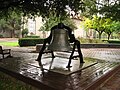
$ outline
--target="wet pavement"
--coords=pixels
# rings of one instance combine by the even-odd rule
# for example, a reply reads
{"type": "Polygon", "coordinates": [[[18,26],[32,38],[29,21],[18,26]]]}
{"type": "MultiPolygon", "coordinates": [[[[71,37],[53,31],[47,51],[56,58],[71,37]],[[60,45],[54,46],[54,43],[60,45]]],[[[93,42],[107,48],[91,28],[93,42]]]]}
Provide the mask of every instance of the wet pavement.
{"type": "Polygon", "coordinates": [[[120,49],[106,48],[93,48],[89,49],[82,49],[82,50],[84,57],[89,57],[96,58],[102,60],[104,60],[110,62],[120,62],[120,49]]]}
{"type": "MultiPolygon", "coordinates": [[[[39,76],[43,75],[42,74],[42,72],[36,67],[39,67],[39,63],[38,63],[35,61],[38,55],[38,53],[34,53],[35,51],[35,47],[3,47],[6,48],[11,48],[12,52],[11,51],[13,58],[8,58],[4,59],[3,64],[0,64],[4,67],[11,69],[13,71],[17,71],[26,76],[28,76],[34,78],[40,78],[39,76]],[[29,76],[32,74],[30,73],[33,73],[37,75],[37,76],[37,77],[29,76]],[[24,70],[27,70],[27,73],[24,72],[24,70]],[[11,64],[13,66],[8,66],[11,64]],[[16,63],[17,64],[12,64],[12,63],[16,63]],[[14,68],[18,69],[16,70],[14,69],[14,68]],[[23,68],[21,68],[21,67],[25,67],[23,68]],[[19,68],[16,68],[17,67],[19,67],[19,68]],[[40,72],[35,72],[38,71],[40,72]],[[27,67],[26,65],[27,63],[27,67]],[[6,67],[7,66],[9,67],[6,67]]],[[[95,77],[92,76],[92,78],[94,78],[96,77],[96,72],[93,71],[91,71],[100,68],[104,71],[104,70],[108,69],[107,70],[109,69],[106,68],[113,69],[108,67],[118,66],[117,65],[119,64],[120,60],[120,49],[106,48],[90,48],[86,49],[82,49],[82,52],[85,60],[87,60],[87,58],[92,58],[92,60],[103,61],[108,62],[110,63],[105,63],[101,65],[100,64],[90,63],[91,65],[94,64],[96,65],[90,68],[92,68],[90,73],[92,73],[92,74],[90,75],[95,75],[95,77]],[[105,65],[106,67],[103,66],[105,65]],[[94,74],[93,73],[91,72],[94,72],[94,74]],[[103,67],[105,68],[102,68],[103,67]]],[[[114,76],[107,81],[98,88],[97,90],[120,90],[120,84],[117,82],[120,82],[120,74],[118,71],[114,76]]],[[[99,71],[98,69],[97,74],[100,74],[97,77],[103,74],[103,72],[99,72],[100,70],[99,71]]],[[[84,73],[88,72],[88,70],[85,70],[84,73]]],[[[45,81],[48,81],[44,78],[41,79],[45,79],[45,81]]],[[[44,76],[47,78],[48,78],[48,76],[44,76]]],[[[40,79],[40,81],[44,81],[43,80],[40,79]]],[[[77,88],[76,90],[81,90],[77,88]]],[[[65,62],[61,62],[59,63],[63,63],[65,62]]],[[[73,75],[73,77],[77,77],[75,76],[73,75]]],[[[69,89],[67,90],[71,90],[73,89],[69,89]]],[[[68,72],[67,76],[69,74],[68,72]]],[[[60,82],[59,82],[60,84],[62,83],[60,82]]],[[[85,85],[83,84],[82,84],[83,86],[85,85]]],[[[77,61],[72,61],[75,62],[77,61]]],[[[72,80],[71,82],[73,83],[72,80]]],[[[53,81],[52,83],[54,84],[53,81]]],[[[87,75],[86,77],[88,77],[87,75]]],[[[64,79],[63,77],[62,79],[64,79]]],[[[50,80],[52,80],[51,78],[50,80]]],[[[59,88],[61,88],[60,86],[59,88]]],[[[78,83],[78,80],[77,81],[78,83]]]]}

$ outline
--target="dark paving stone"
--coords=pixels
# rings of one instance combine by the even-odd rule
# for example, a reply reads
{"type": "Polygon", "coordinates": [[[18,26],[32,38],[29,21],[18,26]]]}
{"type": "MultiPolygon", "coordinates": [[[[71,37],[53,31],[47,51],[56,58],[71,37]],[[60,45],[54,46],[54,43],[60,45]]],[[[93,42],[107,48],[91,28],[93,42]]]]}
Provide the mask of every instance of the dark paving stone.
{"type": "Polygon", "coordinates": [[[120,90],[120,70],[117,71],[117,72],[104,83],[98,87],[99,88],[95,90],[120,90]]]}

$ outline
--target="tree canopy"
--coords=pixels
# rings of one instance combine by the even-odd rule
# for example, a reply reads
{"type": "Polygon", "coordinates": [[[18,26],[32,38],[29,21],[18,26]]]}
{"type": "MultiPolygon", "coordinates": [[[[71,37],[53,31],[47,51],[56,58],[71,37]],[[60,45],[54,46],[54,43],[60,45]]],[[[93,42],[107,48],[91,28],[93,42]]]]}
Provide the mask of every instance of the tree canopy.
{"type": "Polygon", "coordinates": [[[103,15],[107,17],[108,18],[110,18],[114,20],[118,20],[116,21],[120,20],[120,16],[119,18],[120,14],[120,0],[98,0],[98,4],[97,2],[98,8],[98,12],[103,15]]]}
{"type": "Polygon", "coordinates": [[[21,22],[21,15],[16,14],[14,11],[12,13],[11,11],[10,17],[6,19],[2,18],[4,19],[0,19],[0,31],[6,32],[4,31],[6,30],[10,30],[11,32],[11,37],[15,37],[15,33],[16,35],[15,31],[20,31],[21,27],[21,24],[24,22],[21,22]]]}
{"type": "Polygon", "coordinates": [[[99,39],[101,39],[101,36],[105,29],[104,26],[106,23],[106,19],[102,18],[103,17],[93,16],[93,18],[91,19],[86,18],[84,22],[85,28],[89,29],[93,29],[98,32],[99,36],[99,39]]]}
{"type": "Polygon", "coordinates": [[[120,31],[120,21],[114,21],[110,18],[100,17],[101,16],[97,17],[99,16],[93,16],[93,18],[92,19],[86,18],[85,19],[83,23],[84,26],[86,30],[92,29],[98,32],[99,36],[99,39],[101,39],[101,36],[104,31],[107,35],[108,37],[108,41],[109,40],[112,33],[119,33],[120,31]]]}
{"type": "Polygon", "coordinates": [[[65,16],[70,14],[70,10],[71,11],[75,12],[75,14],[79,13],[83,13],[83,15],[89,16],[93,14],[98,14],[98,13],[107,17],[111,18],[115,20],[120,20],[119,15],[120,17],[120,0],[0,0],[0,17],[6,16],[8,17],[12,10],[16,11],[17,13],[21,13],[21,12],[25,15],[33,16],[38,15],[42,16],[43,17],[49,17],[49,13],[52,12],[57,14],[57,16],[65,16]]]}
{"type": "Polygon", "coordinates": [[[33,16],[36,15],[40,15],[44,17],[48,16],[51,11],[56,13],[59,17],[59,15],[63,16],[66,15],[67,12],[66,11],[68,10],[76,12],[79,10],[82,10],[83,3],[82,0],[0,0],[0,14],[1,16],[5,15],[3,16],[7,15],[6,16],[10,14],[10,10],[11,11],[15,10],[17,13],[22,12],[25,14],[23,15],[29,15],[33,16]]]}

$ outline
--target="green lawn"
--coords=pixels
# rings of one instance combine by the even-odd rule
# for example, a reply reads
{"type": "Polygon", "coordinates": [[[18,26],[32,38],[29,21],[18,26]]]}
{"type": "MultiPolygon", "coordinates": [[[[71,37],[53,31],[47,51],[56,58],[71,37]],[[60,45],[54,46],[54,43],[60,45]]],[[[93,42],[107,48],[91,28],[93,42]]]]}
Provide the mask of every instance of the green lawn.
{"type": "Polygon", "coordinates": [[[16,47],[14,46],[19,46],[18,42],[0,42],[0,45],[5,46],[11,46],[16,47]]]}

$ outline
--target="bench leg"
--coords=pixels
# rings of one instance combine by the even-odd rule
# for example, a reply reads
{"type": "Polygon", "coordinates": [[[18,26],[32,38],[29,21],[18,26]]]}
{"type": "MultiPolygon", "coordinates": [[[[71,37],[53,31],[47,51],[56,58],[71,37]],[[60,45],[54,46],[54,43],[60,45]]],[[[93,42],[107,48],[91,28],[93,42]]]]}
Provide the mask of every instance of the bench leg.
{"type": "Polygon", "coordinates": [[[2,54],[3,60],[4,58],[4,54],[2,54]]]}
{"type": "Polygon", "coordinates": [[[11,57],[11,53],[9,53],[10,58],[11,57]]]}

